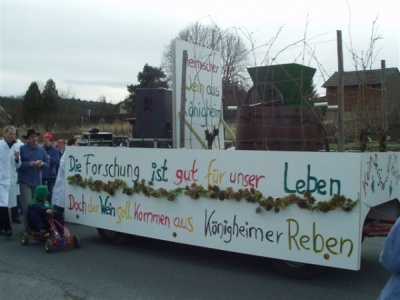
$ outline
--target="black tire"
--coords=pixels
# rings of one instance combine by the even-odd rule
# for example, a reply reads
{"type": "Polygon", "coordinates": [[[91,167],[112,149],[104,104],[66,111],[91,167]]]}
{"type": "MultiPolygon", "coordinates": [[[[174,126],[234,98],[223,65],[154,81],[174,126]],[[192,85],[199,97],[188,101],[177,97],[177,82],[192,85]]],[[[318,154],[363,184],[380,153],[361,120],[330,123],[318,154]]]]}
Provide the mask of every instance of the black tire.
{"type": "Polygon", "coordinates": [[[75,248],[77,249],[81,247],[81,243],[79,237],[77,236],[73,236],[73,244],[74,248],[75,248]]]}
{"type": "Polygon", "coordinates": [[[52,253],[54,249],[53,247],[53,243],[51,239],[46,239],[45,241],[44,248],[45,246],[45,251],[48,253],[52,253]]]}
{"type": "Polygon", "coordinates": [[[313,277],[320,271],[321,267],[321,266],[309,264],[302,263],[276,259],[272,259],[272,263],[277,270],[283,275],[287,277],[298,279],[308,279],[313,277]]]}
{"type": "Polygon", "coordinates": [[[127,243],[129,239],[130,236],[127,234],[114,231],[110,230],[103,229],[101,228],[97,228],[98,232],[101,238],[107,242],[112,244],[115,245],[122,245],[127,243]]]}
{"type": "Polygon", "coordinates": [[[29,245],[30,239],[29,234],[25,232],[23,232],[20,236],[20,243],[25,246],[29,245]]]}

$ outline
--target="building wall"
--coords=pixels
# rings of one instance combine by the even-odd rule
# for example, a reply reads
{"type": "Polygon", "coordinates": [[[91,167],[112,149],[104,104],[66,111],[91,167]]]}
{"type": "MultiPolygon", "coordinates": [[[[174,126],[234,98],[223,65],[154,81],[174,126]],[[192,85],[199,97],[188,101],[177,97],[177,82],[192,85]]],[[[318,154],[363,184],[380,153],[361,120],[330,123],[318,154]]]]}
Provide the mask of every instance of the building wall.
{"type": "Polygon", "coordinates": [[[400,110],[400,77],[396,73],[395,75],[388,79],[387,82],[387,88],[388,110],[388,114],[389,122],[393,122],[397,120],[399,118],[400,110]]]}
{"type": "MultiPolygon", "coordinates": [[[[382,95],[381,84],[377,85],[371,85],[349,86],[344,86],[344,106],[346,130],[351,135],[355,137],[362,131],[366,130],[370,132],[371,136],[378,135],[382,127],[382,95]]],[[[387,81],[387,113],[389,132],[391,127],[399,119],[400,109],[400,76],[393,74],[387,81]]],[[[337,91],[337,87],[326,87],[326,98],[329,105],[338,105],[337,91]]],[[[337,123],[337,112],[330,112],[329,117],[333,123],[337,123]]]]}
{"type": "MultiPolygon", "coordinates": [[[[381,110],[382,102],[382,92],[380,86],[348,86],[344,87],[344,111],[348,112],[361,111],[368,111],[366,110],[374,111],[381,110]]],[[[329,105],[338,105],[337,87],[328,87],[326,94],[326,98],[329,105]]]]}
{"type": "MultiPolygon", "coordinates": [[[[381,127],[381,123],[382,99],[380,86],[348,86],[344,88],[344,110],[345,114],[344,116],[346,136],[352,137],[351,139],[356,140],[362,131],[367,130],[372,133],[381,127]]],[[[337,87],[331,87],[327,89],[327,102],[331,105],[338,105],[337,91],[337,87]]],[[[337,112],[335,112],[334,117],[337,121],[337,112]]]]}

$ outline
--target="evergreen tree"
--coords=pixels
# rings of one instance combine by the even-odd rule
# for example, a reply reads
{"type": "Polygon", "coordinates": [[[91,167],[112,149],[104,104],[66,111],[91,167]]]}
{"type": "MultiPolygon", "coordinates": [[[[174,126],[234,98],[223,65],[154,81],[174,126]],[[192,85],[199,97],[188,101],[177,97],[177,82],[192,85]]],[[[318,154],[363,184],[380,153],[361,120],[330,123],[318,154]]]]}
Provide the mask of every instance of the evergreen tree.
{"type": "Polygon", "coordinates": [[[39,89],[37,82],[32,82],[29,87],[24,97],[22,107],[23,115],[23,119],[27,127],[31,127],[34,124],[40,123],[40,119],[42,114],[43,108],[42,109],[43,101],[43,97],[39,89]]]}
{"type": "Polygon", "coordinates": [[[59,97],[55,82],[50,78],[46,83],[42,94],[43,98],[43,102],[42,106],[43,110],[42,122],[45,127],[45,131],[51,131],[53,125],[56,117],[59,111],[59,106],[58,102],[59,97]]]}
{"type": "Polygon", "coordinates": [[[141,88],[169,88],[168,84],[166,80],[166,76],[162,69],[160,68],[150,66],[146,63],[143,69],[143,71],[138,73],[138,80],[139,84],[135,85],[132,84],[127,86],[127,89],[130,94],[125,101],[125,105],[124,107],[127,111],[132,112],[136,112],[136,97],[135,93],[136,89],[141,88]]]}

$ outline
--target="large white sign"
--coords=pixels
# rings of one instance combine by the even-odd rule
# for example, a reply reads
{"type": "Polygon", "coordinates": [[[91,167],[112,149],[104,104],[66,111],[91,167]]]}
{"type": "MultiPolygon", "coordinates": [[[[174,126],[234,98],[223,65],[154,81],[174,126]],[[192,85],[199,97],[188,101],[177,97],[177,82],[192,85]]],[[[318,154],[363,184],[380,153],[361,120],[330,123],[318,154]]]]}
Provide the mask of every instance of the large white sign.
{"type": "Polygon", "coordinates": [[[223,116],[222,100],[222,91],[221,58],[220,54],[210,49],[205,48],[180,40],[174,40],[174,69],[173,98],[174,107],[173,111],[174,135],[174,148],[180,148],[182,138],[184,141],[183,146],[187,149],[200,149],[205,148],[220,149],[224,149],[224,131],[220,121],[223,116]],[[184,112],[185,122],[185,126],[181,115],[181,111],[184,112]],[[184,134],[180,131],[184,128],[184,134]],[[185,99],[181,99],[184,94],[185,99]],[[187,56],[183,56],[186,52],[187,56]]]}
{"type": "Polygon", "coordinates": [[[400,177],[398,155],[393,153],[366,154],[358,153],[267,152],[261,151],[214,151],[174,149],[113,148],[89,147],[68,147],[66,155],[66,201],[65,210],[67,221],[138,235],[187,244],[261,256],[356,270],[360,268],[361,244],[361,229],[367,212],[364,208],[398,198],[400,177]],[[305,191],[309,191],[310,195],[304,196],[305,191]]]}

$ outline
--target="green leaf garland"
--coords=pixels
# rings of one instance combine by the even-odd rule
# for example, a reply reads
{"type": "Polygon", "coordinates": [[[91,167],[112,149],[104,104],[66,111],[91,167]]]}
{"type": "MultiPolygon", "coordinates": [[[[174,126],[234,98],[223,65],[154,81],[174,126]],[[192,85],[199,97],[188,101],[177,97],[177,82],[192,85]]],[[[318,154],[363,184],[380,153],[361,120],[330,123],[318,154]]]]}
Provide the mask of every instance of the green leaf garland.
{"type": "Polygon", "coordinates": [[[301,209],[306,209],[310,211],[318,211],[326,213],[337,208],[349,213],[357,204],[360,200],[353,200],[342,195],[335,195],[330,199],[326,201],[317,201],[307,190],[302,197],[295,194],[290,194],[281,198],[265,197],[260,191],[253,188],[235,190],[230,187],[223,189],[216,185],[208,185],[207,189],[203,185],[192,184],[183,188],[178,188],[170,190],[163,188],[155,189],[152,181],[146,184],[146,180],[136,181],[132,187],[127,186],[126,182],[120,179],[115,179],[112,181],[104,182],[100,180],[95,180],[91,177],[83,179],[80,173],[67,178],[69,185],[80,187],[84,189],[88,187],[93,191],[99,192],[103,191],[113,196],[117,190],[122,190],[122,193],[130,196],[134,194],[141,193],[148,197],[161,198],[166,198],[170,201],[175,200],[178,195],[182,193],[187,196],[193,199],[206,198],[216,199],[221,201],[228,200],[232,200],[239,201],[244,200],[250,203],[257,203],[256,213],[260,213],[264,210],[268,211],[272,210],[276,213],[292,204],[296,204],[301,209]]]}

